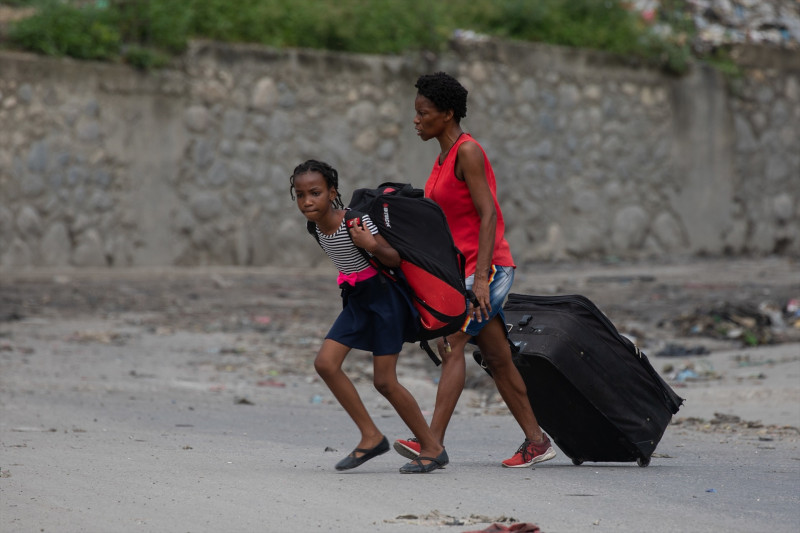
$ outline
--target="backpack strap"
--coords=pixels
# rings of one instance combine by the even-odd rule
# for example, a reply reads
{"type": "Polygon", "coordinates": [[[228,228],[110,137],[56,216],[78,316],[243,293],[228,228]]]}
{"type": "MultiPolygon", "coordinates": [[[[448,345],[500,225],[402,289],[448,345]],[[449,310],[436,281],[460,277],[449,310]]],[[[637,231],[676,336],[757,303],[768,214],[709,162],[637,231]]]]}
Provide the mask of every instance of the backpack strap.
{"type": "Polygon", "coordinates": [[[425,352],[434,363],[437,367],[441,365],[441,360],[438,356],[433,350],[427,340],[422,340],[419,345],[425,352]]]}

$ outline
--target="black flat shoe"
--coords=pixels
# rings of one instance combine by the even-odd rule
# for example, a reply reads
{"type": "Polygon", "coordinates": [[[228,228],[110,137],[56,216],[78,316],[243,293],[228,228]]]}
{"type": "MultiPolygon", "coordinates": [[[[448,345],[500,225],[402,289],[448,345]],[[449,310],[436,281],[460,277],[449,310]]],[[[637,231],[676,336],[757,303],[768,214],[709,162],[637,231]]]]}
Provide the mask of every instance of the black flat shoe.
{"type": "Polygon", "coordinates": [[[356,448],[350,454],[335,465],[336,470],[348,470],[359,466],[370,459],[382,454],[388,452],[390,448],[389,443],[385,436],[384,436],[381,442],[373,448],[369,449],[356,448]],[[356,456],[357,452],[364,455],[356,456]]]}
{"type": "Polygon", "coordinates": [[[400,473],[408,474],[423,473],[428,473],[434,470],[442,468],[449,463],[449,459],[445,449],[436,458],[420,456],[405,465],[399,469],[400,473]],[[431,461],[427,464],[423,464],[422,460],[431,461]]]}

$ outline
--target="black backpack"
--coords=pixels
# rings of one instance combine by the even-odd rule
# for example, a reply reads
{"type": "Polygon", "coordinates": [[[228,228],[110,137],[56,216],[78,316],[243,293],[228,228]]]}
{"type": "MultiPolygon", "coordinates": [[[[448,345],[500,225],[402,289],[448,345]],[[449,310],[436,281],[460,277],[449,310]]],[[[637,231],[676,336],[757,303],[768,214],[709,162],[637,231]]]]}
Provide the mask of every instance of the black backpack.
{"type": "MultiPolygon", "coordinates": [[[[444,214],[437,204],[424,196],[424,192],[408,184],[387,182],[374,189],[366,188],[354,190],[345,218],[349,220],[367,214],[389,244],[396,249],[401,258],[400,273],[385,266],[362,250],[365,256],[386,278],[406,285],[419,315],[417,339],[420,345],[437,365],[441,362],[428,345],[427,340],[452,334],[460,329],[466,320],[466,300],[474,300],[474,295],[465,287],[465,256],[455,245],[444,214]]],[[[315,225],[308,221],[308,231],[316,237],[315,225]]]]}

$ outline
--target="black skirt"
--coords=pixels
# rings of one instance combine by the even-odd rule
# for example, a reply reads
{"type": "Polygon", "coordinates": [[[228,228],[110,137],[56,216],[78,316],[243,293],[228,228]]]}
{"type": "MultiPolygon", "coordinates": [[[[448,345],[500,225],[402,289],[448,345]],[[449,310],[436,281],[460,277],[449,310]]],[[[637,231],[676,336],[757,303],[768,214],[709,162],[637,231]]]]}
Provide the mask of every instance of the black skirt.
{"type": "Polygon", "coordinates": [[[418,317],[409,295],[401,282],[394,282],[378,274],[366,280],[357,282],[355,286],[345,285],[342,291],[343,309],[327,334],[325,339],[332,339],[348,347],[372,352],[375,356],[398,354],[401,350],[404,342],[412,342],[416,341],[418,317]]]}

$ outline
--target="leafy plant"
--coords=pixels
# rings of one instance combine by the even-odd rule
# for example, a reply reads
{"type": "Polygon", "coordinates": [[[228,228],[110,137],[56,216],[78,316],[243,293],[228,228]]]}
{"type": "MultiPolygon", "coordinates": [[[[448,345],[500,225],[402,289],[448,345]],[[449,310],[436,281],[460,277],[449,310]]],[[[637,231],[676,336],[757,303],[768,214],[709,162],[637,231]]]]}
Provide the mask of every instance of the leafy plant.
{"type": "Polygon", "coordinates": [[[415,50],[441,51],[456,29],[465,29],[506,38],[604,50],[659,65],[676,72],[684,71],[691,60],[689,37],[693,29],[692,19],[685,17],[685,0],[664,0],[658,16],[658,24],[675,30],[667,32],[656,32],[617,0],[399,0],[385,1],[363,0],[71,0],[31,0],[29,4],[38,6],[36,14],[13,25],[9,38],[17,46],[42,53],[92,59],[124,59],[143,68],[149,68],[163,63],[159,56],[182,53],[191,37],[233,42],[250,42],[279,47],[305,47],[364,53],[392,54],[415,50]]]}
{"type": "Polygon", "coordinates": [[[118,29],[105,20],[103,12],[93,8],[80,9],[55,1],[42,3],[34,16],[20,20],[11,27],[10,36],[11,40],[26,49],[50,55],[60,56],[64,55],[82,59],[108,59],[116,56],[119,52],[121,38],[118,29]]]}

